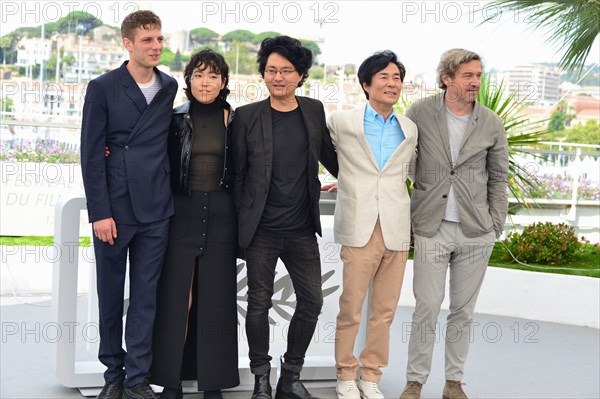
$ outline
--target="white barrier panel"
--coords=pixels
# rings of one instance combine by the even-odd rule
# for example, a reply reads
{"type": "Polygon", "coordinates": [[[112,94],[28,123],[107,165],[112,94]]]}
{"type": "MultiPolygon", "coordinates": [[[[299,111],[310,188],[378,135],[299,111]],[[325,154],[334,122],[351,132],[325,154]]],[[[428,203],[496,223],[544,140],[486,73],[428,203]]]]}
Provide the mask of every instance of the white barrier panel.
{"type": "MultiPolygon", "coordinates": [[[[83,196],[84,190],[80,164],[39,163],[29,162],[15,162],[1,161],[0,166],[2,189],[0,193],[0,236],[50,236],[54,234],[55,207],[60,199],[64,197],[83,196]]],[[[88,224],[87,215],[83,212],[78,218],[82,231],[88,224]]]]}
{"type": "MultiPolygon", "coordinates": [[[[77,282],[79,256],[65,256],[57,259],[53,268],[52,306],[55,320],[58,326],[69,326],[72,332],[57,341],[53,355],[53,364],[57,377],[62,384],[69,387],[99,387],[104,384],[103,375],[104,368],[99,361],[77,362],[75,355],[76,339],[69,338],[86,336],[81,330],[94,324],[98,319],[97,300],[95,284],[95,261],[90,262],[90,278],[88,316],[86,320],[77,320],[77,282]]],[[[303,380],[335,380],[334,353],[335,324],[342,281],[342,270],[339,258],[339,246],[333,242],[333,216],[323,216],[322,220],[323,226],[323,236],[318,240],[321,253],[324,306],[311,344],[308,350],[302,375],[303,380]]],[[[285,353],[288,327],[295,305],[295,298],[292,284],[281,261],[276,268],[275,293],[273,297],[273,308],[270,313],[271,323],[271,343],[270,354],[274,357],[273,366],[274,371],[279,365],[278,357],[285,353]]],[[[55,247],[61,248],[69,246],[71,250],[79,235],[78,216],[85,207],[85,199],[81,197],[63,198],[58,201],[56,208],[55,247]]],[[[244,329],[244,313],[247,308],[246,297],[245,266],[242,260],[238,262],[238,304],[240,372],[241,385],[238,389],[252,389],[254,379],[249,370],[247,338],[244,329]]],[[[365,326],[360,330],[356,345],[361,348],[365,341],[365,326]]],[[[88,352],[97,354],[97,344],[87,346],[88,352]]],[[[362,319],[367,319],[365,311],[362,319]]]]}
{"type": "MultiPolygon", "coordinates": [[[[103,379],[99,361],[77,362],[75,356],[78,332],[82,324],[77,319],[77,288],[78,266],[79,260],[78,256],[60,256],[54,264],[53,271],[52,306],[53,319],[60,328],[68,328],[71,333],[67,334],[61,334],[61,339],[57,340],[52,353],[52,364],[59,382],[68,387],[103,386],[103,379]]],[[[81,197],[69,198],[61,198],[56,205],[55,242],[58,248],[68,250],[68,243],[78,242],[79,232],[79,215],[85,207],[85,198],[81,197]]]]}

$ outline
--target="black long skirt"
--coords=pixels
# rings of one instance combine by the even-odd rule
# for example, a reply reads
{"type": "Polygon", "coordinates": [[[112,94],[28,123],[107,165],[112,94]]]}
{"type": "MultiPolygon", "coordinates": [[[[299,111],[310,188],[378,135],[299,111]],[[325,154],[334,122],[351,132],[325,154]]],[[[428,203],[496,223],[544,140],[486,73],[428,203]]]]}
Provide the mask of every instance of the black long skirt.
{"type": "Polygon", "coordinates": [[[153,358],[151,370],[151,383],[165,387],[177,388],[180,380],[197,380],[199,391],[229,388],[239,385],[238,360],[238,326],[236,301],[237,289],[236,255],[237,241],[237,225],[232,195],[225,191],[193,192],[190,196],[174,195],[175,215],[171,218],[169,242],[165,264],[159,281],[157,308],[153,340],[153,358]],[[188,309],[190,285],[193,293],[193,304],[188,316],[188,309]],[[187,339],[185,339],[186,319],[188,323],[187,339]]]}

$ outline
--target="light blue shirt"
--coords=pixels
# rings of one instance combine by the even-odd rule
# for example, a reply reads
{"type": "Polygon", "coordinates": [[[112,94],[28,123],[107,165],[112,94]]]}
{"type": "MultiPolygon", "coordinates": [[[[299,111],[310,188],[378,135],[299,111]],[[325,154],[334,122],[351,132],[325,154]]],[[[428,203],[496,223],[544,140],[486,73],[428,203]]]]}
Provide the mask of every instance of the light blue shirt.
{"type": "Polygon", "coordinates": [[[382,115],[378,114],[369,103],[367,103],[364,118],[364,130],[366,138],[380,170],[382,170],[393,153],[405,138],[405,136],[393,110],[391,115],[385,121],[382,115]]]}

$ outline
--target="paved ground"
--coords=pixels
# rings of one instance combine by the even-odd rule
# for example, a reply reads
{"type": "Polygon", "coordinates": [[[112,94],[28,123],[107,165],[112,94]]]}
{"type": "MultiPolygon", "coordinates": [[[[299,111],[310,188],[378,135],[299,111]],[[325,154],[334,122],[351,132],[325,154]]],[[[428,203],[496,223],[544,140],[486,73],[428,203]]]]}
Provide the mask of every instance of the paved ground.
{"type": "MultiPolygon", "coordinates": [[[[474,328],[474,338],[464,379],[466,391],[470,398],[600,398],[600,330],[528,320],[477,314],[476,321],[480,324],[474,328]]],[[[20,298],[32,304],[24,304],[8,297],[2,297],[0,311],[2,327],[2,337],[0,353],[0,399],[71,398],[83,398],[78,389],[64,388],[57,380],[52,369],[50,356],[52,344],[44,339],[43,324],[51,321],[49,299],[45,297],[20,298]]],[[[404,385],[408,336],[406,329],[412,313],[412,308],[399,307],[393,328],[391,360],[380,386],[387,398],[398,398],[404,385]]],[[[440,398],[443,385],[443,345],[436,345],[432,375],[423,390],[423,398],[440,398]]],[[[313,385],[312,392],[322,398],[335,398],[334,381],[323,381],[313,385]]],[[[249,398],[251,392],[233,391],[224,393],[225,399],[249,398]]],[[[186,399],[202,399],[201,392],[185,395],[186,399]]],[[[443,312],[439,319],[442,324],[447,313],[443,312]]]]}

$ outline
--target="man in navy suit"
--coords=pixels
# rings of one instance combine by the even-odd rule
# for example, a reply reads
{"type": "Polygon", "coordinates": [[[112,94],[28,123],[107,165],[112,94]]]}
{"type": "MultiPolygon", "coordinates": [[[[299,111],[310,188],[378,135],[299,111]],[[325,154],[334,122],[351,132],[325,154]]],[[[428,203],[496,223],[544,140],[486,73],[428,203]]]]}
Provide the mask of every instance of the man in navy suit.
{"type": "Polygon", "coordinates": [[[177,89],[177,81],[156,69],[163,47],[160,18],[150,11],[137,11],[127,16],[121,26],[124,46],[129,53],[129,59],[122,66],[91,81],[87,89],[84,107],[81,134],[81,162],[90,223],[93,223],[100,319],[99,324],[100,340],[99,359],[107,368],[104,376],[106,383],[98,399],[134,398],[157,398],[148,383],[151,360],[151,343],[156,304],[156,288],[166,250],[169,217],[174,214],[169,179],[170,168],[166,150],[172,106],[177,89]],[[123,325],[124,285],[128,252],[129,256],[129,305],[125,330],[126,351],[122,348],[123,325]],[[110,155],[105,158],[105,147],[110,147],[110,155]]]}

